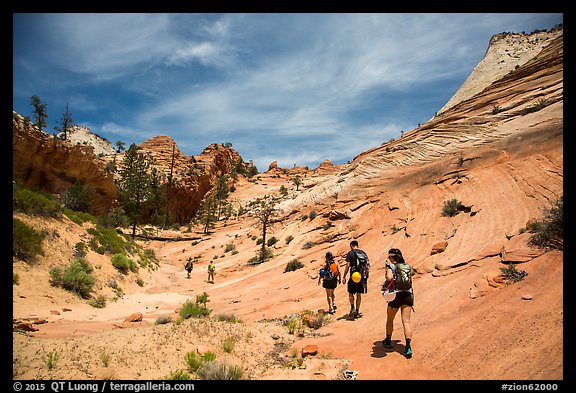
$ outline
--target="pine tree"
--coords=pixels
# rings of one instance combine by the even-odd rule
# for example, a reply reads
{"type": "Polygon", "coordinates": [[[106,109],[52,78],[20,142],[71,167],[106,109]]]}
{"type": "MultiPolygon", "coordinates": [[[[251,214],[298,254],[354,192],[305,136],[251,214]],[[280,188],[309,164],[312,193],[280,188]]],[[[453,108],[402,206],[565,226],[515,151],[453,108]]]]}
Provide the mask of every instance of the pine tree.
{"type": "Polygon", "coordinates": [[[63,139],[66,140],[68,136],[68,131],[72,125],[74,120],[72,119],[71,114],[69,111],[68,102],[66,105],[66,110],[63,114],[61,120],[59,121],[60,127],[54,127],[54,129],[60,133],[64,133],[63,139]]]}
{"type": "Polygon", "coordinates": [[[46,119],[48,116],[47,111],[46,104],[42,103],[39,97],[35,95],[33,95],[30,102],[34,109],[34,117],[37,126],[42,132],[42,128],[46,125],[46,119]]]}
{"type": "Polygon", "coordinates": [[[117,183],[121,205],[130,221],[132,228],[132,239],[135,238],[136,225],[141,222],[143,217],[155,195],[154,190],[154,180],[151,169],[151,160],[147,160],[143,154],[138,152],[138,148],[134,143],[128,148],[120,165],[119,176],[117,183]]]}

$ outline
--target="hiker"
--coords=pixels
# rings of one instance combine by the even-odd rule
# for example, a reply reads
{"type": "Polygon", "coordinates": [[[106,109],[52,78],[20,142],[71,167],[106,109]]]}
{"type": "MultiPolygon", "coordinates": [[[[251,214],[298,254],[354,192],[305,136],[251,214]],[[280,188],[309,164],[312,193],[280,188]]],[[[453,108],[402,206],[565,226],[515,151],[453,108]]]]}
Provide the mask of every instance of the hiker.
{"type": "Polygon", "coordinates": [[[212,262],[210,262],[208,266],[208,282],[210,283],[214,283],[215,269],[215,264],[212,262]]]}
{"type": "Polygon", "coordinates": [[[358,248],[358,243],[355,239],[350,242],[350,250],[346,256],[346,265],[343,277],[342,283],[346,285],[346,277],[350,269],[350,278],[348,281],[347,290],[349,295],[349,299],[351,307],[349,317],[358,318],[362,317],[362,313],[360,311],[361,302],[363,293],[367,293],[367,283],[369,268],[368,258],[365,252],[358,248]],[[357,272],[360,276],[357,282],[353,279],[356,277],[357,272]]]}
{"type": "Polygon", "coordinates": [[[187,272],[187,277],[189,280],[192,271],[193,269],[193,262],[191,257],[188,257],[187,261],[185,265],[185,269],[187,272]]]}
{"type": "Polygon", "coordinates": [[[394,325],[394,319],[399,308],[400,310],[406,343],[404,353],[405,357],[412,358],[412,350],[411,345],[412,331],[410,319],[414,304],[414,298],[412,282],[413,271],[412,266],[406,263],[400,249],[396,248],[391,248],[388,253],[385,275],[388,282],[394,280],[396,284],[396,294],[394,299],[388,302],[387,310],[386,337],[382,342],[385,348],[392,348],[393,346],[391,339],[394,325]],[[401,284],[406,281],[406,285],[401,284]],[[403,275],[401,273],[408,273],[403,275]]]}
{"type": "Polygon", "coordinates": [[[320,271],[325,274],[319,274],[318,284],[319,286],[321,278],[323,280],[322,287],[326,289],[326,295],[329,309],[328,313],[332,314],[336,311],[337,307],[335,303],[335,289],[341,281],[340,271],[339,270],[333,254],[330,250],[325,255],[325,267],[320,271]]]}

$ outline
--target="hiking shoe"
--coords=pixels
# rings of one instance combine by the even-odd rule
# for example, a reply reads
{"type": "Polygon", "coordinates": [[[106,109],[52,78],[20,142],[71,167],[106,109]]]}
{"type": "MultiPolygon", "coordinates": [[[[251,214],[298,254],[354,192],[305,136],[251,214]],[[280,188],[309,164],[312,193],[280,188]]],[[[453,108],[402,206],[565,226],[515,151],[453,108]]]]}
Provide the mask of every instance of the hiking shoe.
{"type": "Polygon", "coordinates": [[[333,310],[336,311],[337,309],[337,308],[336,304],[333,304],[333,310]]]}
{"type": "Polygon", "coordinates": [[[364,315],[358,310],[356,310],[355,313],[355,317],[358,318],[362,317],[364,315]]]}
{"type": "Polygon", "coordinates": [[[329,315],[330,314],[334,314],[335,310],[331,308],[328,310],[329,315]]]}
{"type": "Polygon", "coordinates": [[[385,348],[393,348],[393,344],[392,344],[391,340],[389,341],[385,339],[386,340],[382,340],[382,343],[385,348]]]}
{"type": "Polygon", "coordinates": [[[404,353],[404,356],[409,359],[410,358],[412,357],[413,353],[411,348],[407,348],[404,353]]]}
{"type": "Polygon", "coordinates": [[[350,317],[354,317],[355,315],[355,309],[353,306],[350,310],[349,315],[350,317]]]}

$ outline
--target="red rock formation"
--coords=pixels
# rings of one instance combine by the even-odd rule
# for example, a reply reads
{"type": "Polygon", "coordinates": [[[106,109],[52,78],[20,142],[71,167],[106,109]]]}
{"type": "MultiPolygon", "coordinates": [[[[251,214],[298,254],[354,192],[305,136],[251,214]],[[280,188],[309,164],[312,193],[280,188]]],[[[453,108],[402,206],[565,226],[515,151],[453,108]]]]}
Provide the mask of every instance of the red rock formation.
{"type": "Polygon", "coordinates": [[[13,180],[28,188],[34,188],[50,194],[60,194],[79,181],[86,185],[90,185],[94,187],[92,206],[94,214],[98,215],[108,212],[117,197],[117,191],[112,175],[104,169],[104,162],[94,154],[92,146],[74,145],[69,142],[57,139],[31,125],[25,129],[21,117],[15,114],[13,122],[13,154],[12,165],[13,180]]]}

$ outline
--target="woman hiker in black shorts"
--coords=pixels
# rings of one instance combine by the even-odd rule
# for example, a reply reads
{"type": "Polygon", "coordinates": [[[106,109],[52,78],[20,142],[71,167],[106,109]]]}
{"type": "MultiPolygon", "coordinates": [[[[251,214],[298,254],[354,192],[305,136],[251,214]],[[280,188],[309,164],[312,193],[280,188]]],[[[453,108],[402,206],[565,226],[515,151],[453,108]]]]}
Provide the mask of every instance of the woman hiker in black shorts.
{"type": "MultiPolygon", "coordinates": [[[[398,310],[401,310],[402,321],[406,343],[404,355],[408,358],[412,357],[411,339],[412,335],[412,331],[410,319],[414,303],[413,288],[408,289],[410,290],[398,291],[393,301],[388,302],[387,312],[386,333],[386,337],[382,342],[386,348],[392,348],[391,335],[392,337],[394,319],[398,310]]],[[[389,281],[393,280],[395,276],[396,264],[402,263],[406,263],[400,250],[396,248],[391,248],[388,253],[388,259],[391,263],[386,262],[386,280],[389,281]]],[[[413,270],[410,265],[410,276],[413,276],[413,270]]]]}

